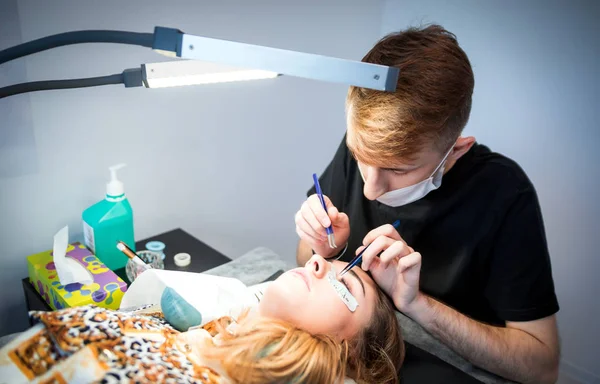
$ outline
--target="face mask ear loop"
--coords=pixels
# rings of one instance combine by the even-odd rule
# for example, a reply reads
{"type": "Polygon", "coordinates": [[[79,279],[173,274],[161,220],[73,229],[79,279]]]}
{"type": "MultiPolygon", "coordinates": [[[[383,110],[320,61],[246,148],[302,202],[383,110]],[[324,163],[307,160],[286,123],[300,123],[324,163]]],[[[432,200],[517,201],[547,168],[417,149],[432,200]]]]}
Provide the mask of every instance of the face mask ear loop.
{"type": "Polygon", "coordinates": [[[454,144],[455,145],[454,143],[447,152],[441,161],[429,177],[429,178],[433,177],[436,173],[441,167],[443,165],[454,148],[454,144]]]}

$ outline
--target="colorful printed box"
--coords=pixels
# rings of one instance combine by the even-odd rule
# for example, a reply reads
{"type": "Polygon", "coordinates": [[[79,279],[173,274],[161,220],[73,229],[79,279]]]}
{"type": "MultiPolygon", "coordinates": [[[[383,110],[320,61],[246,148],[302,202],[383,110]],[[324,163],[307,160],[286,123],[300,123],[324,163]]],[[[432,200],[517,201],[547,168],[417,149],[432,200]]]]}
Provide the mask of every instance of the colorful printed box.
{"type": "Polygon", "coordinates": [[[66,255],[84,266],[92,275],[94,280],[92,284],[83,285],[79,283],[69,284],[65,286],[61,285],[53,260],[52,250],[32,255],[27,257],[29,277],[31,283],[53,310],[69,307],[81,306],[91,304],[107,308],[118,309],[122,298],[127,289],[127,284],[111,270],[107,268],[104,264],[83,245],[79,243],[73,243],[68,246],[66,255]]]}

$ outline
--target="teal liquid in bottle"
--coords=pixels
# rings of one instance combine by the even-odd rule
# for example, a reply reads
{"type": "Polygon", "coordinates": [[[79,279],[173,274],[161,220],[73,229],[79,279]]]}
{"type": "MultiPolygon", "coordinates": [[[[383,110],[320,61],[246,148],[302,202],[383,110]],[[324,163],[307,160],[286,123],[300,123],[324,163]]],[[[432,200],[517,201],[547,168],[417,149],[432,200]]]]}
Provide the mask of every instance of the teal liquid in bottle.
{"type": "Polygon", "coordinates": [[[122,241],[135,251],[133,219],[133,212],[130,204],[124,192],[124,184],[117,179],[117,171],[126,165],[120,164],[109,168],[111,173],[111,179],[107,186],[105,199],[87,208],[82,214],[84,238],[85,245],[112,271],[125,267],[128,259],[116,246],[118,241],[122,241]]]}

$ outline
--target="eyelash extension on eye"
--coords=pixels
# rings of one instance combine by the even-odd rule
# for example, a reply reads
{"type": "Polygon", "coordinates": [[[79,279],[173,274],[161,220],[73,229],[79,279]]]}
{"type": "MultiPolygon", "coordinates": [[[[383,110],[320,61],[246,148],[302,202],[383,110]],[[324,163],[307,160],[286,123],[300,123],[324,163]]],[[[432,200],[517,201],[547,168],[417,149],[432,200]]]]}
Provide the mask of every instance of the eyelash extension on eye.
{"type": "Polygon", "coordinates": [[[358,306],[358,303],[356,299],[350,291],[346,282],[343,278],[341,282],[336,279],[336,273],[335,268],[331,264],[331,269],[327,274],[327,279],[340,298],[348,308],[352,312],[354,312],[358,306]]]}
{"type": "Polygon", "coordinates": [[[355,298],[350,291],[348,287],[344,281],[338,281],[335,276],[335,270],[327,272],[327,279],[339,297],[346,305],[351,312],[356,311],[356,307],[358,307],[358,303],[355,298]]]}
{"type": "Polygon", "coordinates": [[[341,281],[346,288],[350,291],[351,291],[350,286],[347,282],[345,278],[344,277],[341,281]]]}

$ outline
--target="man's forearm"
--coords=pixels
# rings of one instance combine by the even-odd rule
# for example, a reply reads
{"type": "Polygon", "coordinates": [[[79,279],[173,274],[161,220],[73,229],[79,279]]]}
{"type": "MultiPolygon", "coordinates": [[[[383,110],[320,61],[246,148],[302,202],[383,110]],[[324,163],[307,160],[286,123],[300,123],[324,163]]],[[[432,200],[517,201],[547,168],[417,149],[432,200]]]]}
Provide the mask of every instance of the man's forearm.
{"type": "Polygon", "coordinates": [[[455,310],[427,296],[422,294],[407,314],[415,320],[429,332],[473,364],[506,378],[520,382],[529,383],[552,383],[556,381],[558,361],[557,353],[534,336],[520,329],[497,327],[484,324],[471,319],[455,310]]]}

